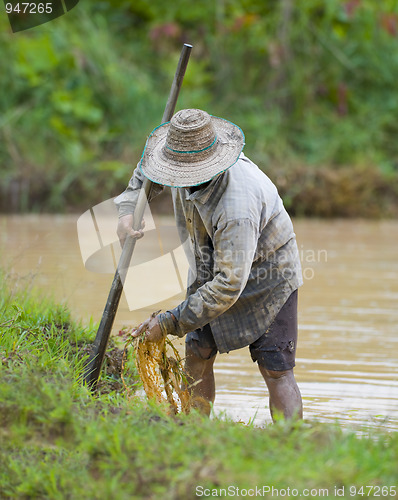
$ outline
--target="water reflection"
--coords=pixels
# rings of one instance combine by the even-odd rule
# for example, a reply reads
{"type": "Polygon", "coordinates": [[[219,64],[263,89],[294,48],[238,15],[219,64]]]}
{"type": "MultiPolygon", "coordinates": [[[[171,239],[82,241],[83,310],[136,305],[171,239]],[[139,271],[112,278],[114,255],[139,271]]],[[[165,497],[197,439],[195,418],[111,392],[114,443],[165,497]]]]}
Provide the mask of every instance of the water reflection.
{"type": "MultiPolygon", "coordinates": [[[[398,430],[398,307],[398,263],[396,258],[398,245],[398,222],[330,221],[297,220],[295,226],[306,279],[299,296],[300,330],[296,376],[303,395],[305,418],[315,418],[321,421],[338,421],[344,425],[367,424],[398,430]]],[[[47,293],[68,304],[75,315],[85,320],[99,321],[113,276],[91,273],[84,268],[77,239],[77,216],[8,216],[0,218],[0,263],[11,274],[26,276],[19,284],[27,287],[31,281],[47,293]]],[[[259,425],[270,422],[266,388],[261,376],[251,360],[247,348],[237,352],[219,356],[215,367],[217,390],[215,413],[226,412],[237,420],[252,421],[259,425]]],[[[144,319],[155,309],[172,307],[183,298],[181,294],[158,304],[130,312],[123,296],[113,330],[117,330],[126,325],[135,325],[144,319]]],[[[153,241],[144,238],[139,244],[142,254],[154,255],[153,241]]],[[[145,289],[162,286],[157,276],[148,276],[145,289]]],[[[170,225],[170,219],[164,218],[156,224],[170,225]]]]}

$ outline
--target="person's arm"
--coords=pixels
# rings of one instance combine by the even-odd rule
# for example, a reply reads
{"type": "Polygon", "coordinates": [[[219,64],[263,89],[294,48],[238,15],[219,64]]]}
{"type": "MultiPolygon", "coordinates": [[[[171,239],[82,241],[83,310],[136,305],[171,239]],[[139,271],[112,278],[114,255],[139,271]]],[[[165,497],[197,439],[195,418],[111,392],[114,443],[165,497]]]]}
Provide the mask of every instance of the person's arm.
{"type": "MultiPolygon", "coordinates": [[[[127,236],[130,235],[135,238],[141,238],[143,235],[143,228],[138,231],[132,230],[134,219],[133,215],[141,187],[145,178],[137,165],[125,191],[117,197],[116,197],[114,201],[118,208],[119,214],[119,220],[117,229],[117,233],[122,246],[127,236]]],[[[163,186],[153,183],[151,188],[149,202],[163,190],[163,186]]]]}
{"type": "Polygon", "coordinates": [[[144,334],[147,341],[158,341],[168,334],[182,337],[187,333],[203,326],[230,308],[238,299],[246,285],[250,273],[258,239],[258,228],[250,219],[240,219],[229,222],[217,229],[214,235],[214,263],[216,272],[214,278],[203,285],[193,294],[175,308],[147,319],[133,333],[133,338],[144,334]]]}
{"type": "Polygon", "coordinates": [[[237,301],[246,285],[251,269],[258,239],[258,226],[249,219],[239,219],[227,223],[222,227],[217,229],[214,235],[214,258],[215,274],[213,279],[207,282],[199,288],[183,302],[175,308],[158,316],[161,331],[182,337],[188,332],[200,328],[226,311],[237,301]]]}

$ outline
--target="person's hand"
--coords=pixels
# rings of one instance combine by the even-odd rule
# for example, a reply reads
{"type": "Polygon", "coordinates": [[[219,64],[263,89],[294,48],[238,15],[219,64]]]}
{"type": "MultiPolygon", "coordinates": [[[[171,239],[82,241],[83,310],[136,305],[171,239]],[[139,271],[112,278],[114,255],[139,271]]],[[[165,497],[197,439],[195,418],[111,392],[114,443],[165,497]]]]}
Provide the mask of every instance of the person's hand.
{"type": "Polygon", "coordinates": [[[143,228],[144,230],[145,224],[143,220],[142,222],[141,229],[136,232],[133,228],[134,217],[133,214],[129,214],[120,218],[118,224],[117,229],[117,233],[122,248],[127,237],[127,236],[131,236],[134,238],[139,239],[144,236],[143,228]]]}
{"type": "Polygon", "coordinates": [[[144,340],[151,342],[157,342],[163,339],[164,336],[160,327],[158,317],[156,316],[151,316],[137,327],[132,333],[132,337],[137,338],[144,333],[144,340]]]}

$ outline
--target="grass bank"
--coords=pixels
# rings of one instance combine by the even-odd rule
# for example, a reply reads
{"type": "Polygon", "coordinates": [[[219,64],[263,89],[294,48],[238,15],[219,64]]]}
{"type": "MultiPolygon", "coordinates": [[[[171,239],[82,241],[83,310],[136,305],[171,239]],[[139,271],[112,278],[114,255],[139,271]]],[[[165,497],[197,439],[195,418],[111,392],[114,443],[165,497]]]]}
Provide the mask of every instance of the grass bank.
{"type": "MultiPolygon", "coordinates": [[[[225,420],[207,420],[194,413],[188,416],[168,417],[160,408],[126,396],[118,376],[117,349],[109,356],[98,394],[92,394],[80,382],[84,357],[95,330],[94,326],[84,327],[74,322],[64,308],[15,293],[3,287],[0,293],[0,482],[0,499],[114,499],[157,498],[178,499],[230,495],[241,497],[258,495],[270,498],[277,495],[292,498],[301,495],[335,498],[335,487],[341,492],[339,498],[362,498],[371,487],[371,495],[394,497],[398,466],[398,434],[373,431],[361,436],[338,427],[311,422],[292,424],[280,423],[260,429],[225,420]]],[[[136,383],[134,369],[131,362],[128,367],[128,381],[132,386],[136,383]]]]}

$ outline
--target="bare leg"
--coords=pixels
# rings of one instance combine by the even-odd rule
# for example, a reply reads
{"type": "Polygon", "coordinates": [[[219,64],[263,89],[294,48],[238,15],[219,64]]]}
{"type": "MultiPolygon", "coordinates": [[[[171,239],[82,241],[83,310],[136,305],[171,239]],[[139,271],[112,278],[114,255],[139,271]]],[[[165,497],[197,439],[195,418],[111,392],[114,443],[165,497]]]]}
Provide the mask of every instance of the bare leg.
{"type": "Polygon", "coordinates": [[[301,419],[303,417],[302,402],[300,391],[298,387],[293,373],[293,369],[285,371],[274,371],[268,370],[263,367],[259,366],[260,371],[265,381],[269,391],[269,402],[271,415],[274,421],[277,414],[283,415],[285,419],[297,418],[301,419]]]}
{"type": "MultiPolygon", "coordinates": [[[[211,406],[214,402],[215,396],[215,381],[214,377],[213,366],[216,356],[213,357],[208,360],[201,359],[189,348],[189,344],[186,344],[186,353],[185,370],[188,377],[188,383],[193,385],[190,390],[192,398],[192,406],[204,414],[210,416],[211,406]]],[[[206,357],[206,353],[204,352],[204,357],[206,357]]],[[[211,352],[209,348],[209,354],[211,352]]]]}

